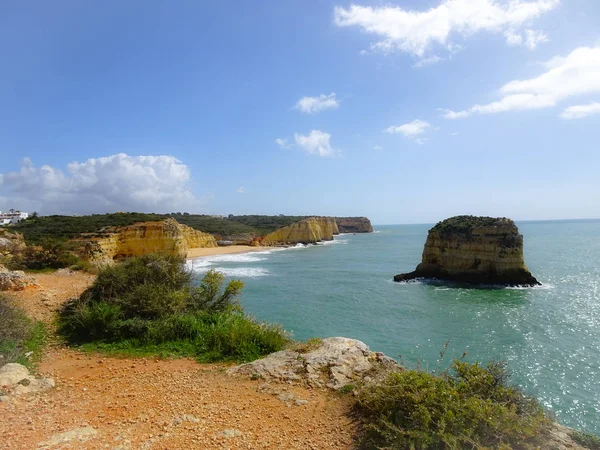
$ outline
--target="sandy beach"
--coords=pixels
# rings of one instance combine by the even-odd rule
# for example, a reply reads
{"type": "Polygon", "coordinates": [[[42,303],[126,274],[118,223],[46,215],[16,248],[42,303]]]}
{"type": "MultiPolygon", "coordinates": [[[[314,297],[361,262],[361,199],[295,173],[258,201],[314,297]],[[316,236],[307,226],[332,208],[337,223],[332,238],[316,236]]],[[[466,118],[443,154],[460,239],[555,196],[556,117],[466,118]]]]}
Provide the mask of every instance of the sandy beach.
{"type": "Polygon", "coordinates": [[[187,255],[187,259],[191,259],[200,257],[217,255],[228,254],[232,254],[252,252],[263,251],[271,249],[271,247],[252,246],[244,245],[234,245],[230,246],[223,247],[205,248],[195,248],[189,249],[187,255]]]}

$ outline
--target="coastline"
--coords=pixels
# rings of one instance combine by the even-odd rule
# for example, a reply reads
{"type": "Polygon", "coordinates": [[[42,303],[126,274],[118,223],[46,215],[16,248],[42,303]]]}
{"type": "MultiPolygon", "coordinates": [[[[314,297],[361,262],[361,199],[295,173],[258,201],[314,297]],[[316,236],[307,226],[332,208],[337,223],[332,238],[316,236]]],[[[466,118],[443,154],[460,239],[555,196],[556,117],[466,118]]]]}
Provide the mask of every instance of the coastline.
{"type": "Polygon", "coordinates": [[[186,255],[187,260],[193,259],[201,257],[211,256],[227,254],[234,254],[255,252],[268,250],[273,248],[271,247],[260,246],[238,245],[234,245],[230,246],[224,247],[200,248],[195,248],[189,249],[186,255]]]}

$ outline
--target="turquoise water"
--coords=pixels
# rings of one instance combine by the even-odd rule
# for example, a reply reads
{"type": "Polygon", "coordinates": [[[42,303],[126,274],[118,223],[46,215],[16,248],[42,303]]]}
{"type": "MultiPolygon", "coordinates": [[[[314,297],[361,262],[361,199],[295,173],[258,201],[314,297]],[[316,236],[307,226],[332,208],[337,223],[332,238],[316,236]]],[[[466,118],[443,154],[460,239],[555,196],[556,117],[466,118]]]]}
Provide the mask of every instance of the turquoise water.
{"type": "Polygon", "coordinates": [[[434,369],[445,342],[450,340],[443,367],[455,356],[460,357],[465,351],[469,360],[505,359],[510,363],[514,381],[536,397],[566,425],[600,434],[600,221],[523,222],[518,224],[525,239],[525,259],[532,273],[543,283],[543,287],[522,289],[479,289],[420,283],[397,284],[390,281],[394,274],[411,271],[420,260],[429,225],[376,226],[373,234],[343,235],[324,245],[239,255],[225,255],[194,260],[194,269],[200,273],[213,267],[246,282],[242,301],[245,310],[262,320],[280,323],[298,339],[313,337],[342,336],[357,338],[365,342],[373,349],[414,364],[418,361],[434,369]]]}

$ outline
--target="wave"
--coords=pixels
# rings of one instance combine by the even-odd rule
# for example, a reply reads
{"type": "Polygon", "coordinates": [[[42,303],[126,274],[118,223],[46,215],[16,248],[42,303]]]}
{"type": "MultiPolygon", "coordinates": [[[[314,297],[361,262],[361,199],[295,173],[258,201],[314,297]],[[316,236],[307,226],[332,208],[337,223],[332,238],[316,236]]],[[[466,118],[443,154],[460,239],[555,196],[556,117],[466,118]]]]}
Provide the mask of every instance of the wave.
{"type": "Polygon", "coordinates": [[[270,273],[267,269],[260,267],[234,267],[236,268],[214,266],[210,263],[205,261],[195,261],[197,264],[187,264],[188,269],[197,274],[202,274],[208,272],[211,268],[223,274],[228,277],[245,278],[250,278],[266,276],[270,275],[270,273]]]}
{"type": "Polygon", "coordinates": [[[345,239],[333,239],[335,240],[328,241],[324,241],[318,244],[319,245],[328,245],[343,244],[347,244],[349,240],[345,239]]]}

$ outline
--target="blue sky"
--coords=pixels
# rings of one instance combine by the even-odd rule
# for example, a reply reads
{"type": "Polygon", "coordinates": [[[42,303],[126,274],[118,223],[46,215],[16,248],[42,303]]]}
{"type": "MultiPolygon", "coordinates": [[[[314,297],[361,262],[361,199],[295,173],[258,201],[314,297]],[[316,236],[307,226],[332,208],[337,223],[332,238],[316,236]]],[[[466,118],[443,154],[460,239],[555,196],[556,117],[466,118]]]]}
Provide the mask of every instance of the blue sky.
{"type": "Polygon", "coordinates": [[[0,50],[3,60],[0,80],[0,208],[71,214],[130,210],[163,212],[184,211],[214,214],[286,214],[367,215],[377,224],[433,222],[458,213],[506,216],[519,220],[600,217],[600,3],[596,0],[437,0],[278,2],[116,1],[90,2],[15,2],[0,7],[0,50]]]}

